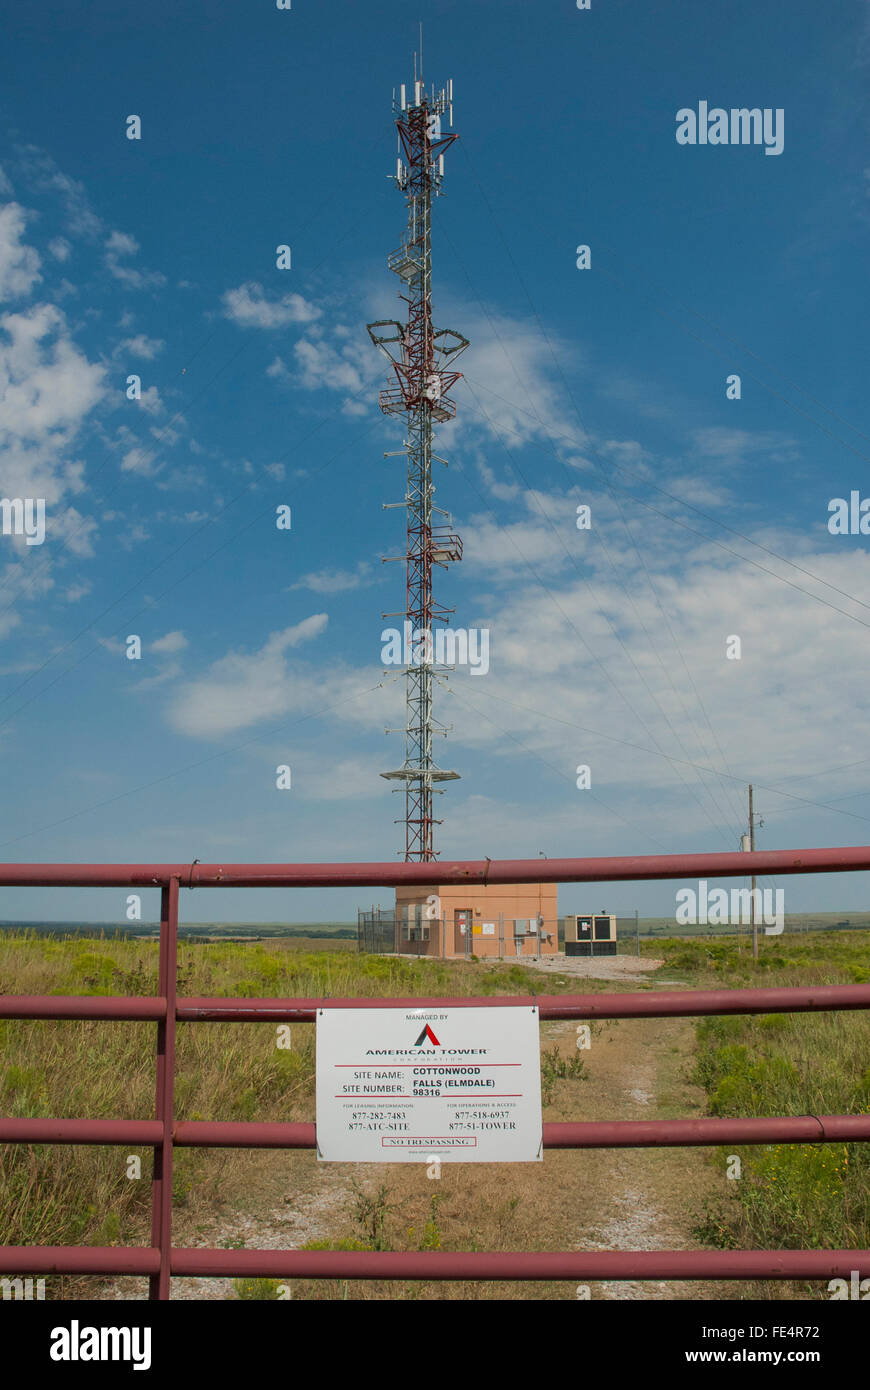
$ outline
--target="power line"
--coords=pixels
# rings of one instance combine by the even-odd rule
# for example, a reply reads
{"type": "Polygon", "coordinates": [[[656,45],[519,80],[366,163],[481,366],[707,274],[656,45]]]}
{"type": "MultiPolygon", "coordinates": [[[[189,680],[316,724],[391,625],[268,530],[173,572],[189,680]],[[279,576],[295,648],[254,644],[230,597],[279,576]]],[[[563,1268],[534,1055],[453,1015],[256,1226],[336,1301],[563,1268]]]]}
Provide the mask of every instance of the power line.
{"type": "MultiPolygon", "coordinates": [[[[593,460],[619,512],[626,534],[640,561],[652,595],[662,615],[669,635],[674,646],[723,764],[727,767],[725,756],[714,730],[705,705],[696,686],[669,619],[654,585],[645,560],[630,529],[619,500],[602,465],[593,456],[593,460]]],[[[555,351],[515,260],[500,221],[496,219],[488,199],[476,174],[472,168],[472,174],[504,246],[518,281],[531,309],[548,349],[555,368],[581,427],[585,434],[589,433],[582,417],[574,395],[565,377],[560,360],[555,351]]],[[[641,624],[657,660],[682,708],[702,752],[707,756],[704,743],[692,721],[687,705],[656,645],[650,638],[642,619],[641,624]]],[[[482,311],[486,316],[507,360],[519,382],[520,377],[503,340],[473,285],[469,273],[451,243],[454,254],[482,311]]],[[[632,596],[626,591],[604,540],[600,537],[605,556],[633,607],[638,612],[632,596]]],[[[566,474],[568,470],[561,456],[554,451],[566,474]]],[[[675,734],[679,746],[686,752],[681,736],[675,734]]],[[[738,804],[735,817],[739,823],[741,812],[738,804]]],[[[535,409],[535,416],[543,427],[543,422],[535,409]]],[[[735,803],[732,799],[731,813],[735,815],[735,803]]],[[[535,405],[527,392],[529,403],[535,405]]],[[[466,156],[470,166],[471,162],[466,149],[466,156]]],[[[708,786],[707,793],[712,795],[708,786]]]]}
{"type": "MultiPolygon", "coordinates": [[[[870,442],[870,436],[835,412],[814,396],[803,386],[793,381],[783,372],[732,335],[727,333],[711,319],[689,305],[677,302],[671,291],[667,291],[668,299],[712,329],[719,336],[732,343],[763,366],[782,378],[786,383],[848,429],[870,442]]],[[[596,236],[596,245],[616,255],[613,248],[596,236]]],[[[625,285],[625,281],[608,271],[609,277],[625,285]]],[[[651,298],[647,295],[647,302],[655,306],[651,298]]]]}
{"type": "MultiPolygon", "coordinates": [[[[494,425],[478,400],[478,411],[483,413],[487,419],[492,432],[499,441],[501,445],[511,462],[511,466],[524,483],[530,495],[535,498],[535,504],[545,519],[564,550],[566,554],[573,564],[582,581],[593,594],[593,598],[598,601],[594,593],[588,580],[581,575],[575,558],[568,550],[560,531],[559,532],[537,499],[537,495],[531,487],[524,475],[517,464],[514,456],[507,447],[494,425]]],[[[687,751],[680,736],[675,730],[667,713],[650,687],[645,677],[639,669],[620,634],[616,630],[605,613],[605,618],[611,631],[620,645],[623,651],[631,663],[636,674],[668,725],[678,744],[685,753],[687,751]]],[[[507,361],[513,371],[519,385],[523,388],[523,381],[499,333],[488,312],[476,291],[468,273],[449,237],[445,230],[442,227],[442,233],[450,246],[459,265],[465,275],[472,293],[477,299],[479,307],[488,320],[491,328],[501,347],[507,361]]],[[[668,674],[655,645],[650,638],[645,626],[641,621],[642,625],[658,661],[663,670],[668,674]]],[[[700,808],[702,804],[695,794],[690,788],[688,783],[683,779],[687,790],[696,800],[700,808]]],[[[646,731],[654,741],[658,742],[655,736],[643,720],[641,720],[646,731]]],[[[701,783],[708,795],[715,799],[714,795],[701,778],[701,783]]],[[[615,573],[617,573],[616,568],[607,551],[607,557],[609,562],[615,573]]],[[[469,378],[466,375],[465,380],[474,395],[473,389],[470,384],[469,378]]],[[[591,656],[591,649],[585,639],[582,639],[591,656]]],[[[636,718],[640,718],[633,706],[629,705],[636,718]]],[[[704,812],[708,817],[716,829],[715,824],[709,816],[709,814],[704,808],[704,812]]],[[[627,596],[634,607],[634,600],[626,593],[626,598],[627,596]]],[[[669,674],[667,679],[671,680],[672,689],[676,691],[669,674]]],[[[685,711],[685,705],[680,696],[681,701],[685,711]]],[[[727,839],[728,837],[728,832],[723,832],[727,839]]],[[[603,668],[603,664],[599,661],[599,665],[603,668]]],[[[625,593],[624,586],[620,585],[625,593]]],[[[557,362],[557,370],[560,370],[557,362]]],[[[717,804],[717,810],[721,809],[717,804]]],[[[543,424],[538,417],[540,423],[543,424]]]]}
{"type": "Polygon", "coordinates": [[[209,763],[239,751],[252,744],[274,736],[309,720],[328,713],[390,684],[400,677],[397,675],[328,706],[322,707],[296,720],[250,738],[228,749],[222,750],[171,771],[134,788],[130,788],[114,796],[92,804],[57,820],[35,828],[0,844],[1,849],[78,818],[93,811],[115,803],[124,798],[143,792],[185,773],[190,772],[209,763]]]}
{"type": "MultiPolygon", "coordinates": [[[[811,414],[777,391],[757,375],[743,368],[741,374],[747,376],[770,395],[810,422],[823,433],[866,462],[870,462],[870,456],[855,447],[848,441],[831,431],[811,414]]],[[[685,326],[665,310],[646,297],[646,303],[656,314],[674,324],[695,341],[700,343],[722,358],[727,356],[726,352],[685,326]]],[[[601,273],[627,289],[626,283],[616,274],[605,267],[599,266],[601,273]]],[[[825,410],[835,418],[840,419],[834,413],[822,405],[825,410]]],[[[850,429],[855,428],[844,421],[850,429]]],[[[855,430],[859,435],[863,432],[855,430]]]]}
{"type": "MultiPolygon", "coordinates": [[[[577,629],[569,616],[528,559],[523,553],[510,533],[505,531],[504,535],[513,547],[536,581],[554,604],[562,617],[586,649],[591,659],[598,665],[606,679],[613,687],[628,709],[652,740],[658,745],[655,735],[635,708],[617,681],[613,678],[603,662],[592,650],[581,631],[577,629]]],[[[717,832],[722,833],[722,827],[717,825],[680,772],[678,772],[684,787],[717,832]]],[[[472,482],[468,474],[463,472],[464,479],[473,489],[487,508],[497,529],[501,529],[500,524],[481,493],[472,482]]],[[[669,760],[670,755],[666,753],[658,746],[659,755],[669,760]]]]}
{"type": "MultiPolygon", "coordinates": [[[[539,753],[525,744],[512,732],[499,725],[487,714],[459,696],[455,687],[449,687],[449,694],[456,698],[476,715],[485,719],[500,733],[509,738],[528,754],[542,763],[563,780],[573,781],[573,777],[551,763],[539,753]]],[[[588,788],[589,797],[599,804],[630,828],[638,830],[664,853],[668,853],[668,849],[640,826],[623,815],[601,797],[588,788]]]]}
{"type": "MultiPolygon", "coordinates": [[[[541,711],[534,710],[484,689],[480,693],[536,718],[542,718],[631,749],[664,758],[668,761],[676,763],[685,761],[656,749],[649,748],[541,711]]],[[[784,791],[782,789],[754,781],[754,785],[765,791],[820,809],[833,810],[838,814],[870,823],[870,817],[839,810],[829,803],[819,802],[784,791]]],[[[715,769],[705,769],[717,776],[745,784],[746,778],[737,776],[715,769]]],[[[695,763],[686,763],[690,766],[697,767],[695,763]]]]}
{"type": "MultiPolygon", "coordinates": [[[[541,513],[547,521],[575,568],[582,583],[586,585],[598,607],[604,616],[612,633],[624,652],[644,687],[655,703],[683,752],[687,752],[679,736],[674,729],[669,717],[651,689],[645,677],[639,669],[624,640],[606,615],[604,608],[587,579],[580,575],[576,560],[567,549],[563,538],[541,507],[541,513]]],[[[638,721],[660,749],[659,740],[607,670],[603,662],[595,655],[586,639],[574,628],[575,632],[614,688],[620,691],[625,702],[638,721]]],[[[718,832],[729,838],[728,834],[720,824],[718,827],[683,775],[679,774],[687,790],[718,832]]],[[[531,495],[535,495],[528,482],[517,465],[514,457],[502,441],[502,447],[508,455],[515,470],[528,489],[531,495]]],[[[495,427],[490,420],[490,426],[498,437],[495,427]]],[[[555,599],[551,591],[547,590],[551,598],[555,599]]],[[[557,604],[564,617],[564,610],[557,604]]],[[[706,791],[710,794],[709,789],[703,784],[706,791]]]]}
{"type": "MultiPolygon", "coordinates": [[[[486,205],[491,217],[505,247],[506,251],[518,280],[525,294],[539,327],[543,337],[549,349],[558,370],[560,374],[567,393],[583,430],[588,435],[588,431],[582,421],[573,394],[565,381],[564,374],[562,373],[561,366],[556,355],[553,351],[550,341],[544,329],[539,315],[533,303],[523,280],[504,233],[502,222],[496,217],[482,184],[473,166],[467,144],[466,142],[463,146],[463,152],[468,162],[470,172],[477,186],[481,196],[486,205]]],[[[826,581],[822,580],[819,576],[813,574],[812,572],[780,555],[776,552],[747,537],[740,532],[709,516],[698,508],[689,503],[674,497],[664,489],[660,488],[655,484],[649,484],[649,480],[640,478],[640,475],[635,474],[630,470],[619,464],[612,463],[611,466],[633,477],[638,481],[652,486],[655,490],[660,491],[666,496],[702,516],[713,524],[717,525],[744,540],[750,544],[796,569],[822,584],[863,607],[870,609],[870,604],[867,604],[826,581]]],[[[578,441],[574,440],[569,436],[563,434],[561,437],[567,439],[577,448],[583,448],[585,452],[589,452],[585,445],[581,445],[578,441]]],[[[604,477],[604,471],[602,466],[598,460],[592,455],[590,457],[604,477]]],[[[801,411],[784,397],[777,397],[802,414],[806,414],[806,412],[801,411]]],[[[513,408],[518,409],[524,414],[531,414],[525,411],[514,402],[504,402],[510,404],[513,408]]],[[[837,416],[820,402],[816,402],[824,409],[835,418],[840,419],[842,417],[837,416]]],[[[848,428],[853,429],[857,434],[863,433],[856,428],[841,420],[841,422],[847,424],[848,428]]],[[[853,448],[845,441],[839,440],[838,436],[832,436],[842,443],[848,448],[853,448]]],[[[536,415],[529,418],[536,418],[543,427],[543,421],[536,415]]],[[[554,434],[558,436],[560,432],[547,430],[548,434],[554,434]]],[[[564,466],[564,462],[558,454],[553,451],[555,455],[564,466]]],[[[867,461],[870,461],[866,455],[860,454],[858,455],[867,461]]],[[[757,357],[757,354],[751,353],[751,350],[745,349],[752,355],[757,357]]],[[[711,320],[704,320],[709,323],[715,328],[711,320]]],[[[467,279],[469,278],[467,273],[462,266],[467,279]]],[[[700,318],[704,317],[699,314],[695,315],[700,318]]],[[[823,426],[819,425],[820,428],[824,430],[823,426]]],[[[470,380],[466,375],[466,381],[470,380]]],[[[694,309],[689,311],[695,313],[694,309]]],[[[504,400],[501,396],[497,398],[504,400]]],[[[818,424],[817,420],[812,422],[818,424]]],[[[853,449],[852,452],[859,452],[853,449]]],[[[640,501],[640,499],[635,498],[635,500],[640,501]]],[[[494,391],[492,394],[497,395],[494,391]]],[[[868,438],[865,434],[863,437],[868,438]]],[[[811,419],[814,417],[806,417],[811,419]]],[[[604,272],[609,274],[611,272],[604,272]]],[[[483,389],[489,389],[484,387],[483,389]]],[[[809,395],[809,393],[803,393],[809,395]]]]}
{"type": "MultiPolygon", "coordinates": [[[[851,614],[824,599],[820,595],[814,594],[757,562],[750,557],[734,550],[716,537],[705,534],[692,527],[682,520],[662,511],[651,504],[630,493],[633,501],[645,509],[681,528],[722,549],[737,558],[759,569],[763,572],[819,603],[862,626],[870,628],[870,624],[851,614]]],[[[817,582],[841,594],[859,606],[870,609],[870,605],[832,584],[784,557],[729,527],[713,518],[707,517],[705,513],[700,513],[706,519],[744,540],[748,543],[772,555],[783,563],[808,575],[817,582]]],[[[668,493],[664,493],[679,505],[685,506],[691,510],[696,511],[700,510],[668,493]]],[[[628,471],[618,464],[612,466],[618,471],[628,471]]],[[[473,382],[467,375],[463,378],[470,387],[473,382]]],[[[490,392],[499,399],[505,400],[495,392],[490,392]]],[[[510,426],[503,426],[511,432],[517,434],[516,430],[510,430],[510,426]]],[[[666,491],[651,484],[656,491],[666,491]]],[[[562,434],[563,438],[570,439],[570,436],[562,434]]],[[[583,447],[574,442],[576,447],[583,447]]],[[[545,447],[542,443],[539,447],[545,447]]],[[[512,405],[515,403],[505,402],[512,405]]]]}

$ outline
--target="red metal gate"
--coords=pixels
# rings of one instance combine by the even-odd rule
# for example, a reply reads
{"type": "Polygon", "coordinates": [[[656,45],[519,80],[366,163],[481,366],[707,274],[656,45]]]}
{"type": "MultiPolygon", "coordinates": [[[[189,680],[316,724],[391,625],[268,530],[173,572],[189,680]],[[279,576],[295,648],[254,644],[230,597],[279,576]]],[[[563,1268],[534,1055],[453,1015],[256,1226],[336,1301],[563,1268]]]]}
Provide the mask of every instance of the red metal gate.
{"type": "MultiPolygon", "coordinates": [[[[0,1018],[152,1021],[157,1024],[155,1120],[0,1119],[0,1143],[134,1145],[154,1147],[151,1242],[149,1247],[0,1246],[0,1273],[148,1275],[151,1299],[168,1299],[172,1275],[401,1280],[465,1280],[820,1279],[870,1275],[870,1250],[657,1251],[480,1253],[187,1249],[172,1246],[172,1160],[175,1146],[315,1149],[314,1124],[241,1122],[177,1122],[174,1117],[175,1030],[177,1021],[313,1022],[323,999],[177,998],[176,987],[179,888],[210,887],[368,887],[431,882],[431,864],[365,864],[242,865],[0,865],[0,886],[161,887],[158,995],[153,997],[19,996],[0,994],[0,1018]]],[[[440,883],[581,882],[870,870],[870,847],[677,856],[438,863],[440,883]]],[[[557,1123],[543,1125],[544,1148],[599,1148],[870,1141],[870,1114],[792,1117],[557,1123]]],[[[542,1019],[605,1019],[870,1009],[869,985],[582,995],[534,996],[542,1019]]],[[[505,997],[329,999],[329,1008],[515,1006],[518,996],[505,997]]]]}

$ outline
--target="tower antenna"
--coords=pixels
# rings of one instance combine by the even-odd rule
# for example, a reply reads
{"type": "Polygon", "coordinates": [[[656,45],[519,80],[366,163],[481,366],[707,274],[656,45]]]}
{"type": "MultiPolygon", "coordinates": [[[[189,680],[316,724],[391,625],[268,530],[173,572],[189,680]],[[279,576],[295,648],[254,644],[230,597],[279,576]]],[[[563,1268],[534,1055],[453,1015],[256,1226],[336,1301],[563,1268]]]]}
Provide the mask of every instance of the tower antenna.
{"type": "Polygon", "coordinates": [[[441,132],[441,116],[452,107],[452,83],[437,93],[426,91],[422,79],[422,31],[421,27],[421,72],[417,74],[415,54],[413,91],[406,97],[404,85],[393,107],[401,146],[394,181],[406,199],[407,227],[399,248],[388,257],[388,266],[401,280],[400,298],[407,307],[405,322],[380,321],[367,325],[370,337],[389,359],[392,370],[391,384],[378,395],[382,412],[404,420],[407,475],[405,502],[384,505],[406,507],[406,553],[384,559],[405,561],[406,608],[383,617],[403,617],[403,662],[406,678],[406,719],[404,732],[405,758],[401,768],[380,774],[405,786],[405,861],[435,860],[433,802],[437,783],[457,779],[459,774],[439,768],[432,755],[434,734],[446,736],[449,730],[433,718],[433,686],[447,677],[436,659],[444,634],[451,610],[437,603],[433,598],[432,570],[462,559],[462,541],[452,530],[451,516],[433,503],[432,469],[434,424],[454,418],[457,409],[447,393],[462,374],[452,368],[456,358],[468,345],[468,339],[451,329],[433,329],[431,301],[431,203],[441,192],[445,152],[458,136],[441,132]],[[433,527],[433,512],[438,512],[445,524],[433,527]]]}

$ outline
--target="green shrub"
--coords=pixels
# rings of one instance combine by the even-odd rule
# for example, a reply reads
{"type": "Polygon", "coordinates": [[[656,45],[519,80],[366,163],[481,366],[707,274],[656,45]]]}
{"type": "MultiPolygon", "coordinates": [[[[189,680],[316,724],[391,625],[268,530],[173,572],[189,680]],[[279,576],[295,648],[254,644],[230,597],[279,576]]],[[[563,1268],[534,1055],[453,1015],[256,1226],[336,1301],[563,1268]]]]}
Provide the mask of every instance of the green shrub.
{"type": "Polygon", "coordinates": [[[255,1300],[264,1301],[281,1299],[283,1287],[278,1280],[270,1278],[241,1278],[233,1281],[234,1290],[238,1299],[243,1300],[255,1300]]]}

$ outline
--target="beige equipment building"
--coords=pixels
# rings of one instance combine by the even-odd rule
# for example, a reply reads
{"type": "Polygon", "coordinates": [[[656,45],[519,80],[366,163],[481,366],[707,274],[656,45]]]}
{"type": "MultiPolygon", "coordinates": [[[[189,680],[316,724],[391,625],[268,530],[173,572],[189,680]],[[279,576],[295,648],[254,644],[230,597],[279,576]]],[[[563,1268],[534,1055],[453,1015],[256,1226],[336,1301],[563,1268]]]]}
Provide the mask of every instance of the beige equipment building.
{"type": "Polygon", "coordinates": [[[396,936],[395,951],[441,957],[503,957],[549,955],[558,952],[558,886],[554,884],[436,884],[396,888],[395,930],[396,936]]]}

